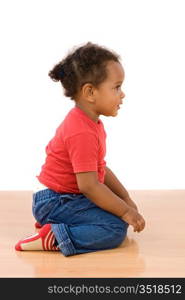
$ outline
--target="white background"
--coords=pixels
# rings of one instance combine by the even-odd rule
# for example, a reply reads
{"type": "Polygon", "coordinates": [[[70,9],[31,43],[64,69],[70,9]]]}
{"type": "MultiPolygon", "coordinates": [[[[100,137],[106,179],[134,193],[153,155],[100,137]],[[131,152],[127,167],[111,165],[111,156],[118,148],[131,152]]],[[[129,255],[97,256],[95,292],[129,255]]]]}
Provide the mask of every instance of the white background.
{"type": "Polygon", "coordinates": [[[100,116],[107,132],[107,163],[127,189],[184,189],[185,153],[184,131],[185,127],[184,109],[185,105],[185,29],[185,17],[184,1],[176,0],[172,1],[168,0],[95,0],[91,1],[85,0],[45,0],[15,1],[5,0],[0,2],[0,37],[1,41],[0,72],[0,190],[31,190],[33,186],[33,181],[45,160],[45,147],[54,134],[57,127],[74,104],[69,98],[64,97],[60,83],[53,82],[48,75],[49,70],[74,46],[80,45],[89,41],[106,46],[121,55],[126,77],[123,85],[126,97],[117,118],[100,116]]]}

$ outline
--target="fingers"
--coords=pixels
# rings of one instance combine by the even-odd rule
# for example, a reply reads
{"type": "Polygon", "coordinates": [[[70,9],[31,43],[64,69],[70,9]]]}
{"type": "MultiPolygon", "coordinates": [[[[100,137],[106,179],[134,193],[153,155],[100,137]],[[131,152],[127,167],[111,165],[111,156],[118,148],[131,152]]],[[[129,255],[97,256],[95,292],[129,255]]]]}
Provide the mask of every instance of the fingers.
{"type": "Polygon", "coordinates": [[[139,232],[139,224],[138,226],[137,222],[133,225],[134,231],[135,232],[139,232]]]}
{"type": "Polygon", "coordinates": [[[145,221],[142,217],[140,218],[139,218],[133,226],[134,228],[134,232],[139,232],[143,230],[145,226],[145,221]]]}
{"type": "Polygon", "coordinates": [[[128,224],[133,226],[134,232],[139,232],[143,230],[145,226],[145,221],[143,217],[134,209],[132,208],[133,209],[129,208],[131,209],[121,218],[128,223],[128,224]]]}

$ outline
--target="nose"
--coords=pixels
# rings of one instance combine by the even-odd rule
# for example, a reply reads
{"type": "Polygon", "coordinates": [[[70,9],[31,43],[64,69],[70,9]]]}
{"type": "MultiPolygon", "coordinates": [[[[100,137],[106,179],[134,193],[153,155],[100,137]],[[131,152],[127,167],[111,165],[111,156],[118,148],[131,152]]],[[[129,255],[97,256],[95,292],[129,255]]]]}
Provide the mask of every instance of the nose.
{"type": "Polygon", "coordinates": [[[121,98],[122,100],[125,96],[125,94],[122,90],[121,92],[121,98]]]}
{"type": "Polygon", "coordinates": [[[120,99],[120,104],[124,103],[123,102],[122,99],[125,98],[125,94],[122,90],[121,92],[120,99]]]}

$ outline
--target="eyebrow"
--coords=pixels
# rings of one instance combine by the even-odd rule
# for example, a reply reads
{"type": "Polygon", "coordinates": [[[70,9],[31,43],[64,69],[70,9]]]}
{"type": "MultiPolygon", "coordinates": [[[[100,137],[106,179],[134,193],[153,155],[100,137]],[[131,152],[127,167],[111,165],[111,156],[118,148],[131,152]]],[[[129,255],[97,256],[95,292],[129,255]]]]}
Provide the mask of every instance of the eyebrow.
{"type": "Polygon", "coordinates": [[[116,82],[114,83],[116,84],[124,82],[122,81],[118,81],[116,82]]]}

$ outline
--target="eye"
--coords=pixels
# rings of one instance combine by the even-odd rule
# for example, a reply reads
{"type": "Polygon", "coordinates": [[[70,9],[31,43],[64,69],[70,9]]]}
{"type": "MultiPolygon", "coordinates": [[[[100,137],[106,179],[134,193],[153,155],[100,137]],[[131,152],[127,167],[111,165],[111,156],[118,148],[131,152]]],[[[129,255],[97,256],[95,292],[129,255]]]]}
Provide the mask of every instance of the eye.
{"type": "Polygon", "coordinates": [[[122,85],[120,85],[119,85],[114,88],[118,90],[121,86],[122,85]]]}

